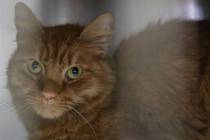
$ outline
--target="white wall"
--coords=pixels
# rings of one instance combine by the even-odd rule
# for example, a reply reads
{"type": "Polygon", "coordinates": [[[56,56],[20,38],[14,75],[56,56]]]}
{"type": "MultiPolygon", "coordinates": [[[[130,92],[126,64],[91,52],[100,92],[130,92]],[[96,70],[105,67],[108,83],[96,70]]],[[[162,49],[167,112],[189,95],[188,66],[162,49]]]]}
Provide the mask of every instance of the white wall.
{"type": "MultiPolygon", "coordinates": [[[[104,2],[99,2],[95,5],[94,0],[53,0],[21,0],[29,5],[36,15],[41,19],[43,23],[52,25],[69,22],[76,22],[85,23],[90,20],[100,12],[100,10],[104,11],[112,9],[114,11],[116,18],[116,44],[123,38],[134,32],[137,32],[143,29],[148,23],[152,21],[156,21],[161,18],[164,21],[176,17],[195,19],[201,18],[201,14],[199,9],[196,5],[193,0],[119,0],[104,2]]],[[[19,0],[5,0],[1,1],[0,10],[0,140],[24,140],[26,135],[25,131],[22,125],[19,121],[13,108],[10,101],[10,97],[6,88],[6,74],[5,74],[8,61],[12,53],[16,47],[15,40],[15,29],[13,20],[14,18],[14,9],[15,3],[19,0]]]]}

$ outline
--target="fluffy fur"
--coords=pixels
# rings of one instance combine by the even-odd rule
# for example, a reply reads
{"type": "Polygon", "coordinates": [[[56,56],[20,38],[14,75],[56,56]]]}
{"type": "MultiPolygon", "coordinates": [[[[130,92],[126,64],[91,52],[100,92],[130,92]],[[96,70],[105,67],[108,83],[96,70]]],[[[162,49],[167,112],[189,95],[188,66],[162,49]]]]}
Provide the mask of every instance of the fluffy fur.
{"type": "Polygon", "coordinates": [[[113,20],[111,14],[106,14],[98,17],[88,25],[84,27],[77,25],[63,25],[52,27],[43,27],[29,9],[24,4],[20,3],[16,5],[16,16],[17,38],[18,47],[11,59],[8,69],[9,85],[15,106],[29,133],[29,140],[132,140],[208,140],[210,136],[209,131],[209,118],[210,104],[209,81],[209,59],[210,21],[184,21],[174,20],[160,25],[156,25],[149,27],[142,32],[132,36],[121,43],[116,52],[115,56],[117,63],[117,75],[118,81],[115,93],[113,90],[115,79],[111,66],[108,62],[107,51],[112,34],[113,26],[113,20]],[[64,81],[64,70],[72,65],[78,65],[82,67],[84,71],[84,75],[76,81],[69,83],[64,81]],[[33,75],[26,69],[32,58],[40,61],[44,70],[42,75],[38,76],[33,75]],[[57,93],[57,97],[50,102],[46,102],[42,93],[46,91],[57,93]]]}
{"type": "Polygon", "coordinates": [[[101,112],[110,102],[115,81],[115,77],[110,64],[107,52],[109,46],[110,46],[113,29],[113,18],[111,14],[105,14],[98,17],[95,20],[85,27],[78,25],[70,24],[51,27],[46,27],[42,25],[33,14],[31,10],[21,2],[16,5],[16,11],[15,20],[17,31],[17,41],[18,47],[11,59],[8,69],[9,87],[12,94],[15,106],[17,109],[20,116],[29,132],[29,139],[34,140],[67,140],[71,139],[78,140],[97,139],[100,135],[100,130],[97,125],[97,119],[101,112]],[[65,70],[71,66],[79,66],[82,70],[82,74],[78,80],[66,81],[65,76],[65,70]],[[34,60],[38,61],[42,68],[42,72],[36,76],[28,70],[28,66],[34,60]],[[43,94],[47,92],[56,94],[56,97],[51,100],[46,99],[43,94]]]}
{"type": "Polygon", "coordinates": [[[122,135],[126,140],[130,139],[141,140],[209,140],[209,105],[210,101],[209,82],[209,64],[210,48],[209,44],[210,36],[210,21],[189,21],[173,20],[163,24],[150,26],[140,33],[132,36],[128,39],[122,42],[119,48],[118,48],[116,56],[118,65],[118,78],[119,76],[118,90],[120,101],[126,113],[126,117],[128,121],[124,122],[122,135]]]}

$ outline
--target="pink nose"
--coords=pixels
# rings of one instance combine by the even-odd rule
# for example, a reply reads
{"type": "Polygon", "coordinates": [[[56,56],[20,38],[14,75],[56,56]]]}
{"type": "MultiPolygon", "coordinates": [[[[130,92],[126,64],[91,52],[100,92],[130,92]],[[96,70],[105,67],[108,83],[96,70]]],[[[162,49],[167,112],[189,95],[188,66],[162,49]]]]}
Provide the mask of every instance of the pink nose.
{"type": "Polygon", "coordinates": [[[54,99],[55,97],[56,99],[57,94],[53,92],[43,92],[43,94],[45,98],[45,99],[50,100],[54,99]]]}

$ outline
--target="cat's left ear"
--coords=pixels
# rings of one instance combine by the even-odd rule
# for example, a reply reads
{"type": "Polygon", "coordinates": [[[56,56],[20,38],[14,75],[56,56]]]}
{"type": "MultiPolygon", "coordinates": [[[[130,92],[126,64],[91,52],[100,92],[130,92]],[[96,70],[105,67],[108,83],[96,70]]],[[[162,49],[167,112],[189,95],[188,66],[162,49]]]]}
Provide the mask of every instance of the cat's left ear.
{"type": "Polygon", "coordinates": [[[114,28],[114,19],[111,13],[107,13],[100,16],[99,16],[93,21],[88,25],[87,25],[83,31],[80,36],[80,39],[83,39],[89,41],[89,42],[94,44],[95,46],[100,47],[106,51],[107,51],[109,46],[111,46],[112,36],[114,28]]]}
{"type": "Polygon", "coordinates": [[[26,41],[30,42],[31,39],[39,38],[41,34],[45,33],[44,32],[43,28],[40,22],[39,21],[28,6],[21,2],[18,2],[15,7],[15,23],[17,31],[17,41],[26,41]]]}

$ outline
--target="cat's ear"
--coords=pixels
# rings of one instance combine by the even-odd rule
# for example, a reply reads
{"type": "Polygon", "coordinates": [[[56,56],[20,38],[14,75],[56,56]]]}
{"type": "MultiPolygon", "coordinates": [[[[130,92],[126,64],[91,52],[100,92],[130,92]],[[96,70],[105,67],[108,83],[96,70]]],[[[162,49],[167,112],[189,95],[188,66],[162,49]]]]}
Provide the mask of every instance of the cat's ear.
{"type": "Polygon", "coordinates": [[[20,2],[18,2],[15,7],[15,23],[17,31],[17,40],[19,41],[24,40],[28,38],[35,38],[40,36],[44,31],[42,26],[38,19],[36,17],[30,9],[24,3],[20,2]]]}
{"type": "Polygon", "coordinates": [[[92,43],[94,43],[94,45],[98,46],[104,49],[105,50],[109,49],[108,48],[111,44],[112,36],[114,28],[114,19],[111,13],[107,13],[97,17],[96,19],[86,26],[80,36],[81,39],[84,39],[92,43]]]}

